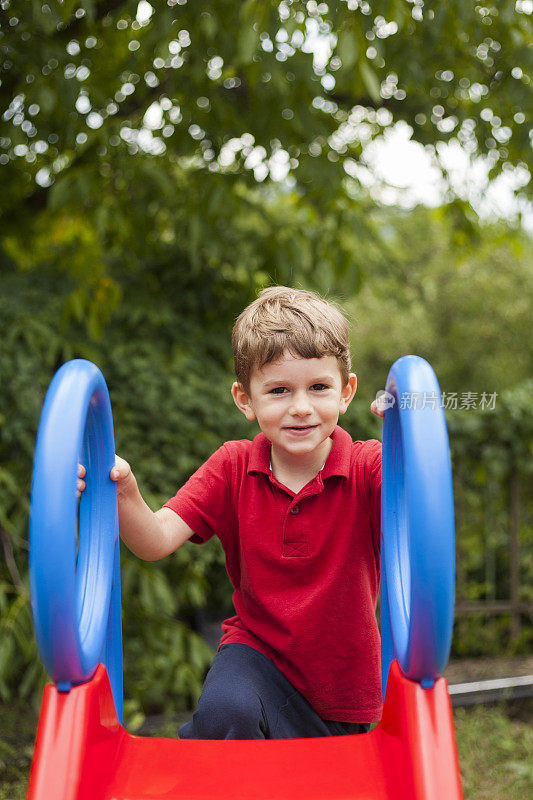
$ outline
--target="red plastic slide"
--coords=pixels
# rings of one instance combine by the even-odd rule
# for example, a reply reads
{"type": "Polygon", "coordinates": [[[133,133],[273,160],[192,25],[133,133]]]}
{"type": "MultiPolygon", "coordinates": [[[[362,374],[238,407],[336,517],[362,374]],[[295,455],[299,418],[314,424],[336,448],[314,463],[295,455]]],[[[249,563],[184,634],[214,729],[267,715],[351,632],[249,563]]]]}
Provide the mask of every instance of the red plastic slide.
{"type": "Polygon", "coordinates": [[[459,800],[463,799],[450,701],[445,678],[426,689],[404,677],[395,660],[390,671],[382,721],[371,733],[353,736],[261,741],[160,739],[132,736],[119,724],[105,667],[101,664],[92,680],[61,694],[52,683],[45,688],[27,800],[231,800],[393,800],[459,800]]]}

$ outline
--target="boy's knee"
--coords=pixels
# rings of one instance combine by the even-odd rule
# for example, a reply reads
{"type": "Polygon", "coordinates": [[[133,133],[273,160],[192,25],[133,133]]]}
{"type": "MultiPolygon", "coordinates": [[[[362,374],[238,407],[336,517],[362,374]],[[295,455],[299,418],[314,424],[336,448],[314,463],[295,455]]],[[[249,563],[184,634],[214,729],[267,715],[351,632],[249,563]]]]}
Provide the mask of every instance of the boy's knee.
{"type": "Polygon", "coordinates": [[[197,710],[193,716],[194,738],[209,739],[249,739],[266,738],[266,724],[259,696],[253,689],[247,690],[243,687],[236,687],[235,690],[213,695],[202,696],[197,710]]]}

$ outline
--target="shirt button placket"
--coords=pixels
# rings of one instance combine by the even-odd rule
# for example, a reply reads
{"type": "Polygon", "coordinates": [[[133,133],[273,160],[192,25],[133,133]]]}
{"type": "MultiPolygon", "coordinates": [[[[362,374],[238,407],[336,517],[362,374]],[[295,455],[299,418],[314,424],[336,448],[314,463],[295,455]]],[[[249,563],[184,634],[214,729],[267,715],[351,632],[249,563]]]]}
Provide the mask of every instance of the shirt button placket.
{"type": "Polygon", "coordinates": [[[302,533],[298,533],[299,525],[295,522],[296,530],[293,529],[293,525],[289,523],[290,517],[300,514],[301,509],[299,504],[296,503],[289,508],[289,513],[287,517],[287,522],[284,534],[284,545],[285,555],[291,557],[299,557],[308,555],[308,546],[307,537],[302,537],[302,533]]]}

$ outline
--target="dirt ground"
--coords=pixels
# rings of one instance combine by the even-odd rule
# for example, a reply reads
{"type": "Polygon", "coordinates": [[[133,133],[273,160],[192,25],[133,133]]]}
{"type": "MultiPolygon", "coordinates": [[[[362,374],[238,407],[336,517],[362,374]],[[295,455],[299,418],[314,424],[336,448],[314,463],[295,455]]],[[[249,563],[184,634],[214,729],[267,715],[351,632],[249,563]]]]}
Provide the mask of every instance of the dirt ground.
{"type": "Polygon", "coordinates": [[[533,655],[527,656],[499,657],[464,659],[449,662],[444,672],[444,676],[449,684],[496,678],[511,677],[527,675],[533,675],[533,655]]]}

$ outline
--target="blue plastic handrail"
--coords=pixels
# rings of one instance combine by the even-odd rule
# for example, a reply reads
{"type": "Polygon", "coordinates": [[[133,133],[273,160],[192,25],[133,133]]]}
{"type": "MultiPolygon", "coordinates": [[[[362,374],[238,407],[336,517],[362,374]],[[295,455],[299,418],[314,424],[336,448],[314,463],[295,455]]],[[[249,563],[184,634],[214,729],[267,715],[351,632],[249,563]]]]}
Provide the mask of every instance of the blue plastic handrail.
{"type": "Polygon", "coordinates": [[[441,675],[447,662],[452,639],[455,581],[455,533],[452,476],[447,431],[439,384],[432,368],[424,359],[413,355],[400,358],[391,366],[386,385],[390,403],[384,418],[382,472],[382,545],[381,602],[382,670],[384,695],[391,661],[397,657],[401,669],[407,677],[428,687],[441,675]]]}
{"type": "Polygon", "coordinates": [[[40,421],[34,461],[30,521],[30,578],[33,619],[40,655],[49,674],[62,692],[90,680],[100,662],[106,664],[118,716],[122,718],[122,650],[119,549],[116,486],[108,475],[114,464],[115,447],[111,407],[107,387],[101,371],[89,361],[78,359],[66,363],[55,375],[48,390],[40,421]],[[79,506],[79,536],[78,531],[77,468],[79,462],[87,468],[86,485],[79,506]]]}

